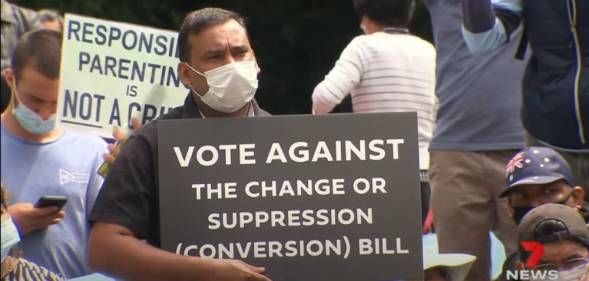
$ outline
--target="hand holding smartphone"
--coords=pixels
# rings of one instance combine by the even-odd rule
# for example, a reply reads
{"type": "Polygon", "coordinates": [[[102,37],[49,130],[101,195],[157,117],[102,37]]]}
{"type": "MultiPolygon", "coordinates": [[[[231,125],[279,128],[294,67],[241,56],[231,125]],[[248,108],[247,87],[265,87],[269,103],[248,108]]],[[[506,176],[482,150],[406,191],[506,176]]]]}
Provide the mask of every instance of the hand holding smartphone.
{"type": "Polygon", "coordinates": [[[63,208],[67,201],[67,197],[66,196],[46,195],[47,196],[43,196],[35,203],[34,207],[37,208],[53,207],[57,207],[57,211],[59,211],[63,208]]]}
{"type": "Polygon", "coordinates": [[[38,230],[45,229],[50,226],[59,223],[65,216],[65,212],[62,210],[67,201],[67,196],[42,196],[34,205],[28,202],[23,202],[12,204],[8,207],[8,211],[15,223],[18,227],[20,235],[26,235],[38,230]]]}

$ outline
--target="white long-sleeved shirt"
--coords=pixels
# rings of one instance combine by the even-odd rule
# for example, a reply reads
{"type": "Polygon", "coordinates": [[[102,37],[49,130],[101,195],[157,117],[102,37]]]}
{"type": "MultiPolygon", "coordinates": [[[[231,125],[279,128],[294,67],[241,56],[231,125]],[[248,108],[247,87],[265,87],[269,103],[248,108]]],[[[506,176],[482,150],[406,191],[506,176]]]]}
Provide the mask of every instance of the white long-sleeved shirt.
{"type": "Polygon", "coordinates": [[[354,112],[418,112],[418,124],[420,169],[427,170],[429,166],[429,156],[428,149],[435,125],[435,49],[430,43],[415,36],[407,34],[393,34],[382,32],[378,32],[368,35],[362,35],[354,38],[344,50],[333,68],[321,83],[316,86],[312,95],[314,114],[328,113],[350,93],[354,112]]]}

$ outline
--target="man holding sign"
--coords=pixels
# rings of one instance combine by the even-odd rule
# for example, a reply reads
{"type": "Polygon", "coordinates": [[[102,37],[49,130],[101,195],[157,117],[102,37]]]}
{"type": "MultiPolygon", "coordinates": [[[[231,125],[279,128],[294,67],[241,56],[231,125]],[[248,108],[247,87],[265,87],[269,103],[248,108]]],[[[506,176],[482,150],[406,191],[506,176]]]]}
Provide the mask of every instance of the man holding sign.
{"type": "MultiPolygon", "coordinates": [[[[207,259],[177,255],[160,249],[158,210],[158,162],[157,158],[158,148],[157,138],[158,122],[151,122],[127,140],[109,173],[91,216],[93,224],[89,246],[91,266],[98,270],[122,277],[127,280],[266,280],[270,280],[263,275],[265,269],[234,260],[207,259]]],[[[191,13],[186,17],[179,31],[178,42],[179,59],[178,71],[182,84],[190,89],[183,106],[176,108],[160,119],[171,119],[260,116],[268,114],[259,108],[253,98],[258,85],[257,77],[258,69],[242,18],[233,12],[215,8],[205,8],[191,13]]]]}

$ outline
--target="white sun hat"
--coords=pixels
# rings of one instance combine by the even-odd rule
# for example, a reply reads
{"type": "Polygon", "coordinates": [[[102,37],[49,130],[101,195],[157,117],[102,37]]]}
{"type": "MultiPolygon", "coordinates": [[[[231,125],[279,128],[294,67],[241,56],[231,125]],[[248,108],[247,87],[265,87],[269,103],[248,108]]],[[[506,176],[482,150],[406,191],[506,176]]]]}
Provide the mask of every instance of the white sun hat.
{"type": "Polygon", "coordinates": [[[472,264],[476,259],[476,257],[471,255],[455,253],[449,254],[439,254],[438,247],[437,238],[435,234],[430,233],[430,234],[423,235],[422,239],[423,243],[423,258],[424,270],[431,269],[437,267],[443,267],[448,269],[452,281],[464,281],[465,278],[472,264]]]}
{"type": "MultiPolygon", "coordinates": [[[[456,269],[452,270],[457,272],[452,274],[452,281],[462,281],[466,275],[461,274],[463,271],[468,272],[470,266],[476,257],[466,254],[439,254],[438,247],[437,238],[435,234],[431,233],[423,236],[424,269],[433,268],[437,266],[445,266],[449,267],[456,265],[456,269]],[[457,264],[459,262],[472,259],[467,266],[457,264]],[[445,264],[436,264],[441,262],[445,264]]],[[[491,279],[494,280],[501,276],[503,264],[506,259],[505,249],[503,245],[493,232],[489,232],[491,247],[491,266],[490,271],[491,279]]]]}

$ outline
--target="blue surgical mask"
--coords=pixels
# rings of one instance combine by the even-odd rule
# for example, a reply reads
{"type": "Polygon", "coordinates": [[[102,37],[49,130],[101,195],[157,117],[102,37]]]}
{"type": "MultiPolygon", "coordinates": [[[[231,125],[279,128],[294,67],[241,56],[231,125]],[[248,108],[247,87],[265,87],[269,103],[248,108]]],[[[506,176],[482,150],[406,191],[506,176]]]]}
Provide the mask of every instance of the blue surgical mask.
{"type": "Polygon", "coordinates": [[[20,237],[16,226],[11,218],[9,218],[1,222],[1,262],[3,262],[8,255],[11,249],[20,241],[20,237]]]}
{"type": "MultiPolygon", "coordinates": [[[[15,106],[12,112],[13,115],[19,124],[27,131],[32,134],[39,135],[43,135],[48,133],[54,129],[56,124],[56,114],[52,114],[46,121],[38,114],[23,104],[18,98],[14,89],[13,92],[13,96],[19,104],[15,106]]],[[[16,89],[15,84],[12,88],[16,89]]]]}

